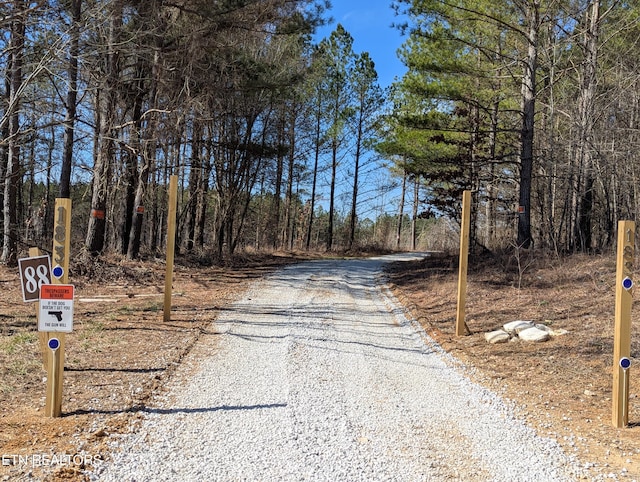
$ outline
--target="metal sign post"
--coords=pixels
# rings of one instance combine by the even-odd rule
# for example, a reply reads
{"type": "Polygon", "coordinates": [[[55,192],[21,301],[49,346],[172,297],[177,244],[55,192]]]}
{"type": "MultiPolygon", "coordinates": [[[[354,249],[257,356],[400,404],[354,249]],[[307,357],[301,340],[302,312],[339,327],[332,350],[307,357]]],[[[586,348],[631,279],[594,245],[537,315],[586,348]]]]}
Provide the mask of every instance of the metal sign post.
{"type": "Polygon", "coordinates": [[[628,423],[628,371],[624,366],[630,355],[631,341],[631,315],[633,282],[632,278],[635,253],[635,223],[631,221],[619,221],[618,228],[617,261],[616,281],[613,371],[612,416],[613,427],[620,428],[625,427],[628,423]]]}

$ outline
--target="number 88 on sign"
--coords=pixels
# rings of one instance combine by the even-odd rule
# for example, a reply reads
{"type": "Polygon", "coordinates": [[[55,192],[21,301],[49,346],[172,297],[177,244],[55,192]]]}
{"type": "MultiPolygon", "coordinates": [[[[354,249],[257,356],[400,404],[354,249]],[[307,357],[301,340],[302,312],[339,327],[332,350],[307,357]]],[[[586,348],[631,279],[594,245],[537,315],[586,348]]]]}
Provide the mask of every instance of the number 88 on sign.
{"type": "Polygon", "coordinates": [[[40,297],[40,287],[46,284],[50,284],[51,276],[50,259],[48,255],[35,257],[18,259],[23,297],[24,302],[29,302],[38,301],[40,297]]]}

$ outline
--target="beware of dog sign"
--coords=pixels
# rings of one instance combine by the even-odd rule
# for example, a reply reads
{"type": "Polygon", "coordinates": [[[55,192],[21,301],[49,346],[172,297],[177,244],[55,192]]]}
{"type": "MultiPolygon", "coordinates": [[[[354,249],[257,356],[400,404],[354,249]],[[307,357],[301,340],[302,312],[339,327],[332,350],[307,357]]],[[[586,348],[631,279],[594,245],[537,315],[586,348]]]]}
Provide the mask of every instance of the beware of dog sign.
{"type": "Polygon", "coordinates": [[[40,292],[39,319],[38,330],[48,332],[71,332],[73,327],[73,313],[74,285],[52,284],[41,285],[40,292]]]}

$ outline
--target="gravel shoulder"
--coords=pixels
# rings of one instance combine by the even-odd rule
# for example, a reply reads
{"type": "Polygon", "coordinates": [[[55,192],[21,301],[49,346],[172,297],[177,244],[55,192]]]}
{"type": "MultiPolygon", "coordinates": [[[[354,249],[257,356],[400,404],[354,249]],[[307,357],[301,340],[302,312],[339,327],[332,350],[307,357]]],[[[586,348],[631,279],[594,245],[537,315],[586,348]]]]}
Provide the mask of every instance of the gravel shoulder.
{"type": "Polygon", "coordinates": [[[305,262],[284,268],[254,284],[245,297],[222,312],[173,375],[165,391],[142,408],[142,421],[133,426],[130,434],[112,437],[109,460],[91,475],[92,480],[118,481],[147,480],[363,480],[568,481],[584,477],[579,461],[566,455],[553,439],[538,437],[497,394],[470,381],[460,363],[445,353],[401,307],[383,282],[382,269],[385,262],[399,260],[401,255],[360,260],[328,260],[305,262]]]}

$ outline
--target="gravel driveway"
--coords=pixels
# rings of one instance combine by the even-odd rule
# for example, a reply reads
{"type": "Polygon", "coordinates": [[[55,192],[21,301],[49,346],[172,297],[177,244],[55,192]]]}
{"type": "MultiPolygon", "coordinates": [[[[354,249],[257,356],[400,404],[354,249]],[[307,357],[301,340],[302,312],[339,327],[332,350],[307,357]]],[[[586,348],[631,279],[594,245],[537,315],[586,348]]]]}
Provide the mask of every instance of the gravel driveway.
{"type": "Polygon", "coordinates": [[[292,265],[255,284],[245,297],[223,313],[172,378],[166,394],[146,407],[141,427],[134,433],[112,441],[112,460],[93,474],[91,479],[115,481],[300,481],[395,481],[566,481],[581,475],[577,461],[565,455],[555,441],[539,437],[516,418],[496,394],[470,381],[452,358],[441,350],[404,312],[385,286],[381,272],[384,262],[411,257],[399,255],[362,260],[323,260],[292,265]]]}

